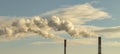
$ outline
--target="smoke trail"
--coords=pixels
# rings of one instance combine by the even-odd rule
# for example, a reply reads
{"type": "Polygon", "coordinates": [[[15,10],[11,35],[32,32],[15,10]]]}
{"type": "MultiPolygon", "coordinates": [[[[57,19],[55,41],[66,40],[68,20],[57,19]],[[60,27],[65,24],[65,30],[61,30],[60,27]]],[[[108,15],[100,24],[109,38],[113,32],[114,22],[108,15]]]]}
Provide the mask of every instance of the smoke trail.
{"type": "Polygon", "coordinates": [[[73,23],[67,20],[63,20],[58,17],[54,16],[53,16],[50,21],[48,25],[55,29],[55,30],[59,31],[64,30],[65,31],[72,36],[96,36],[97,34],[96,33],[91,31],[86,28],[75,28],[73,24],[71,24],[73,23]]]}
{"type": "Polygon", "coordinates": [[[83,29],[79,28],[75,28],[73,24],[71,24],[73,23],[67,20],[64,20],[56,16],[52,16],[52,17],[48,19],[44,18],[42,18],[39,16],[34,16],[36,17],[28,18],[22,18],[18,20],[12,21],[11,23],[7,24],[1,24],[0,27],[0,37],[3,38],[3,37],[5,38],[12,39],[20,37],[21,34],[25,34],[26,35],[31,33],[35,33],[41,35],[43,37],[47,38],[58,39],[63,40],[63,38],[54,34],[50,32],[51,30],[58,31],[65,31],[72,36],[77,36],[75,37],[80,36],[96,36],[96,34],[94,32],[90,31],[85,28],[84,29],[82,28],[83,29]]]}

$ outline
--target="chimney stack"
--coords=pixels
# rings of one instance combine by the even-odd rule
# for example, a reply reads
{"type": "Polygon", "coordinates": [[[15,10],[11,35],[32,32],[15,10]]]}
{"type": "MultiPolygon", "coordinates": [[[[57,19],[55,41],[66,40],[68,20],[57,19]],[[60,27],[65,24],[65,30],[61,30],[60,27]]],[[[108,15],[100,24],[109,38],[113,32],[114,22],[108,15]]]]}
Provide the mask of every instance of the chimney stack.
{"type": "Polygon", "coordinates": [[[67,46],[66,42],[67,40],[65,38],[64,43],[64,54],[66,54],[66,46],[67,46]]]}
{"type": "Polygon", "coordinates": [[[102,54],[101,49],[101,37],[98,37],[98,54],[102,54]]]}

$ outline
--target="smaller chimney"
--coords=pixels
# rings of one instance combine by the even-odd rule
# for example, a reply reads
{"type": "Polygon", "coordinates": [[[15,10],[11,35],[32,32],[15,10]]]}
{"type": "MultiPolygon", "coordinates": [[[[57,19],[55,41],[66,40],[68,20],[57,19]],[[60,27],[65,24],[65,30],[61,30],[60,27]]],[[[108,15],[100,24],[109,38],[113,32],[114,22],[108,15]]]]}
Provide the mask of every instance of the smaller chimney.
{"type": "Polygon", "coordinates": [[[98,37],[98,54],[102,54],[101,49],[101,37],[98,37]]]}
{"type": "Polygon", "coordinates": [[[67,46],[66,42],[67,40],[65,38],[64,43],[64,54],[66,54],[66,46],[67,46]]]}

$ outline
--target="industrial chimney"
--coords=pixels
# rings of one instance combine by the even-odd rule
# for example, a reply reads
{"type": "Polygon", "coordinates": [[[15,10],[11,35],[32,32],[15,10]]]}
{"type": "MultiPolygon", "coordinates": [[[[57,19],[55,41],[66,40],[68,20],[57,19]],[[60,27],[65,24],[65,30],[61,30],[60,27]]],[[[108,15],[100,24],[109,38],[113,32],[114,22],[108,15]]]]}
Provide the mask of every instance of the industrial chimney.
{"type": "Polygon", "coordinates": [[[102,54],[101,49],[101,37],[98,37],[98,54],[102,54]]]}
{"type": "Polygon", "coordinates": [[[66,54],[66,48],[67,44],[66,43],[66,38],[64,41],[64,54],[66,54]]]}

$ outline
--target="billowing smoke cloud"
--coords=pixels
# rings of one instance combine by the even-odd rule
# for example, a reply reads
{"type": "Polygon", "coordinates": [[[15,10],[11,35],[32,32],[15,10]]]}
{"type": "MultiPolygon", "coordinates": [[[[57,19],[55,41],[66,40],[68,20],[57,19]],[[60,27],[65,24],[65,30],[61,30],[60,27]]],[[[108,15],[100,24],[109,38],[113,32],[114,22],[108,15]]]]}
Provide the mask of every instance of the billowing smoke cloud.
{"type": "MultiPolygon", "coordinates": [[[[43,18],[39,16],[24,18],[25,17],[16,20],[14,19],[15,20],[6,21],[0,20],[0,38],[3,39],[3,38],[8,39],[14,39],[22,37],[26,37],[26,35],[33,34],[38,34],[42,36],[42,37],[56,39],[64,39],[63,37],[56,35],[54,35],[56,34],[50,31],[64,31],[70,35],[74,37],[79,37],[83,36],[81,37],[93,36],[97,36],[97,34],[91,30],[87,28],[82,28],[81,26],[87,22],[90,21],[107,17],[109,17],[108,13],[105,12],[100,9],[96,8],[94,8],[91,4],[87,3],[86,4],[78,5],[76,5],[64,8],[59,8],[55,10],[47,12],[43,14],[40,15],[43,16],[52,16],[52,17],[43,18]],[[75,25],[80,25],[80,27],[76,27],[75,25]],[[53,16],[54,14],[56,16],[53,16]]],[[[7,16],[6,18],[8,18],[7,16]]]]}
{"type": "Polygon", "coordinates": [[[52,19],[51,18],[49,25],[48,23],[49,26],[54,28],[55,30],[59,31],[63,30],[70,34],[72,36],[95,36],[97,35],[93,32],[89,30],[86,29],[88,28],[75,28],[73,24],[72,23],[72,22],[65,20],[63,20],[55,16],[53,16],[52,19]]]}
{"type": "Polygon", "coordinates": [[[36,17],[28,18],[22,18],[18,20],[12,21],[9,25],[1,24],[0,29],[0,37],[3,38],[13,39],[16,38],[21,37],[21,34],[25,34],[26,35],[32,33],[39,34],[43,37],[47,38],[60,39],[64,39],[61,37],[56,35],[49,31],[52,31],[50,30],[54,31],[53,30],[56,31],[64,31],[71,35],[72,36],[79,36],[77,37],[82,36],[95,36],[97,35],[93,32],[86,29],[75,28],[73,24],[72,23],[72,22],[66,20],[62,20],[62,19],[56,16],[51,16],[53,17],[46,19],[47,18],[43,18],[39,16],[34,16],[36,17]]]}

